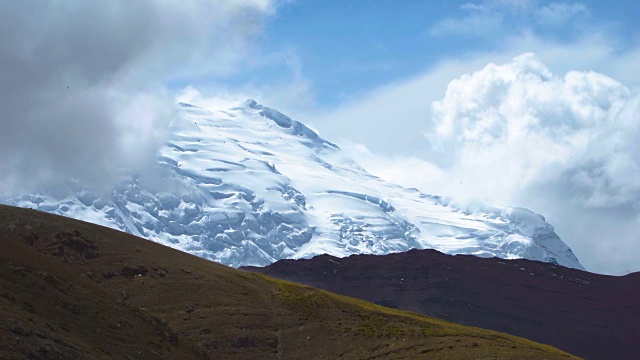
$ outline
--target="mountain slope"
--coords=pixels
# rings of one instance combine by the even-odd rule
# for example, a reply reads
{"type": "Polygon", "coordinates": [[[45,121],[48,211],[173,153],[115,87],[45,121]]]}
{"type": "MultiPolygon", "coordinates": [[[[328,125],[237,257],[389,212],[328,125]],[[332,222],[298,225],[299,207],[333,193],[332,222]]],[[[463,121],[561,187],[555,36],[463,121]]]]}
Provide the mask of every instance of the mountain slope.
{"type": "Polygon", "coordinates": [[[462,253],[488,257],[523,258],[545,261],[582,269],[577,259],[542,216],[521,208],[497,208],[479,204],[461,206],[450,200],[393,185],[369,174],[348,157],[335,145],[321,138],[306,126],[272,109],[248,100],[244,105],[230,110],[211,112],[186,104],[180,104],[168,144],[160,150],[158,173],[142,177],[135,175],[126,176],[112,189],[97,191],[71,182],[66,194],[31,194],[3,200],[8,204],[33,208],[109,226],[231,266],[266,265],[283,258],[306,258],[325,253],[341,257],[353,254],[384,254],[414,249],[432,248],[451,254],[462,253]]]}
{"type": "Polygon", "coordinates": [[[380,256],[356,255],[340,259],[324,255],[308,260],[282,260],[264,268],[251,268],[250,270],[392,307],[424,314],[468,325],[506,332],[551,345],[588,359],[637,359],[640,347],[640,273],[618,277],[599,275],[546,263],[523,260],[484,259],[471,256],[450,256],[431,250],[413,250],[405,253],[380,256]]]}
{"type": "Polygon", "coordinates": [[[230,268],[107,228],[32,210],[0,206],[0,359],[43,358],[58,359],[109,358],[144,359],[170,358],[175,359],[312,359],[413,358],[426,355],[434,359],[491,359],[496,358],[541,359],[566,359],[575,358],[554,348],[505,334],[458,325],[416,314],[389,309],[359,300],[230,268]]]}

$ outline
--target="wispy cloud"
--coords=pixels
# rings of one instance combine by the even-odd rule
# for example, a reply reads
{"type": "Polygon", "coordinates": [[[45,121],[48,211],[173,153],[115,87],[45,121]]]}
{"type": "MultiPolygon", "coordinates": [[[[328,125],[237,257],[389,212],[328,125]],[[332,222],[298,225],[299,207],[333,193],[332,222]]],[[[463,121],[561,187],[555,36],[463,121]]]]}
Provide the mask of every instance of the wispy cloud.
{"type": "Polygon", "coordinates": [[[589,14],[587,7],[580,3],[573,3],[555,2],[545,6],[539,6],[536,1],[494,0],[486,0],[478,3],[466,3],[460,6],[460,16],[448,17],[437,22],[428,29],[427,33],[432,36],[448,36],[452,35],[478,37],[501,36],[511,32],[534,28],[551,28],[564,26],[581,17],[589,14]]]}
{"type": "Polygon", "coordinates": [[[452,17],[444,19],[431,26],[428,30],[428,34],[432,36],[463,35],[466,36],[482,36],[496,33],[504,27],[504,14],[484,5],[470,4],[466,4],[460,7],[466,14],[461,17],[452,17]]]}
{"type": "Polygon", "coordinates": [[[178,101],[188,103],[212,110],[217,110],[232,107],[245,100],[251,98],[261,103],[281,109],[286,109],[288,114],[294,117],[316,106],[316,99],[314,85],[312,81],[304,75],[302,62],[293,48],[286,48],[281,51],[265,54],[258,60],[252,61],[252,66],[258,70],[275,66],[284,67],[285,71],[273,81],[268,82],[248,81],[238,85],[231,85],[220,82],[210,81],[201,85],[191,85],[179,90],[175,96],[178,101]]]}
{"type": "Polygon", "coordinates": [[[588,15],[589,11],[585,5],[580,3],[552,3],[547,6],[542,7],[536,10],[535,15],[535,19],[539,24],[555,27],[563,25],[570,21],[572,18],[583,15],[588,15]]]}

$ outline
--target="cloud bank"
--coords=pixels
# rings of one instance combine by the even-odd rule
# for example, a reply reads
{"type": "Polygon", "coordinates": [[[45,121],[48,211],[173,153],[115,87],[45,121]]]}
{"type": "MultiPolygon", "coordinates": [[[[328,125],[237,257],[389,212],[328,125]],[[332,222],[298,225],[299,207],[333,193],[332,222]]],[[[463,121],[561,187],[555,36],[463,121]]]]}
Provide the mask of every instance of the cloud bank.
{"type": "Polygon", "coordinates": [[[638,247],[640,225],[640,103],[640,94],[604,75],[593,72],[570,71],[563,76],[555,76],[533,54],[524,54],[503,65],[488,64],[485,68],[470,75],[465,75],[451,82],[443,99],[432,104],[432,113],[435,129],[426,135],[440,155],[440,165],[450,178],[461,180],[448,182],[446,192],[471,194],[503,203],[530,204],[538,210],[559,220],[565,237],[572,240],[576,253],[607,247],[607,251],[588,255],[584,262],[596,269],[617,266],[619,271],[637,267],[640,259],[638,247]]]}
{"type": "Polygon", "coordinates": [[[526,206],[545,215],[576,253],[586,267],[593,271],[616,273],[639,269],[640,259],[640,151],[640,93],[603,74],[592,72],[570,71],[562,75],[553,74],[535,55],[528,53],[516,57],[503,65],[489,64],[474,73],[463,75],[450,82],[443,98],[432,103],[431,110],[432,127],[423,134],[430,144],[429,150],[422,158],[398,156],[379,159],[360,144],[347,149],[376,174],[393,181],[416,187],[428,192],[466,198],[479,198],[493,203],[526,206]]]}
{"type": "Polygon", "coordinates": [[[250,51],[250,42],[260,31],[265,20],[275,11],[276,2],[268,0],[244,0],[136,1],[118,0],[94,2],[78,2],[26,0],[0,3],[0,126],[0,171],[3,175],[0,184],[6,192],[73,178],[86,182],[100,183],[110,179],[117,168],[139,166],[155,154],[156,147],[163,138],[163,129],[174,114],[173,101],[165,89],[166,82],[197,76],[225,76],[238,71],[250,51]]]}
{"type": "Polygon", "coordinates": [[[478,185],[476,193],[495,199],[503,193],[512,194],[515,190],[537,182],[561,182],[583,206],[592,207],[618,206],[635,201],[640,193],[637,143],[639,139],[638,97],[623,85],[604,75],[592,72],[569,72],[561,77],[554,76],[532,53],[515,57],[510,63],[499,66],[492,64],[473,74],[463,76],[451,82],[443,99],[432,104],[432,115],[436,129],[426,135],[440,155],[440,161],[445,168],[456,171],[479,175],[495,179],[495,184],[478,185]],[[495,164],[499,164],[501,173],[495,174],[495,164]]]}

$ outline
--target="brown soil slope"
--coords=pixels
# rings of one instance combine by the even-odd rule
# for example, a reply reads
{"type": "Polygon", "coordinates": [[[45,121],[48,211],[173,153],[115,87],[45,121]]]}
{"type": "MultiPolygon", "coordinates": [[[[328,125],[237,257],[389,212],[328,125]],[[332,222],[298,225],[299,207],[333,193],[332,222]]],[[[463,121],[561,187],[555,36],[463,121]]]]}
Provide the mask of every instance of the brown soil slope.
{"type": "Polygon", "coordinates": [[[383,256],[359,255],[341,259],[323,255],[310,260],[284,260],[263,268],[250,269],[278,278],[294,281],[341,294],[360,298],[390,307],[417,312],[459,323],[510,333],[554,346],[587,359],[640,359],[640,273],[619,277],[599,275],[546,263],[524,260],[485,259],[472,256],[449,256],[433,250],[413,250],[408,252],[383,256]]]}
{"type": "Polygon", "coordinates": [[[30,210],[0,206],[0,359],[70,359],[93,358],[146,359],[166,358],[177,359],[203,358],[222,359],[374,359],[379,358],[392,359],[425,357],[437,359],[471,358],[568,359],[573,357],[554,348],[505,334],[454,324],[420,315],[386,308],[370,303],[275,279],[226,267],[123,233],[87,223],[30,210]]]}

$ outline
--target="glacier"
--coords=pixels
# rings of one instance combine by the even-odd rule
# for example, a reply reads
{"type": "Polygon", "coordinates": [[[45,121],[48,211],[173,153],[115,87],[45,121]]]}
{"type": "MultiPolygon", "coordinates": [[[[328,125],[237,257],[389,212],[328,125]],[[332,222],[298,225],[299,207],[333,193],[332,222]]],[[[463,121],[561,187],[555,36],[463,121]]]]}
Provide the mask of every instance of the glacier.
{"type": "Polygon", "coordinates": [[[583,269],[577,258],[542,216],[522,208],[489,206],[478,202],[462,204],[449,198],[427,194],[390,183],[370,174],[350,158],[336,145],[324,139],[304,124],[248,99],[238,107],[215,111],[183,103],[178,104],[175,118],[171,123],[169,140],[160,150],[153,178],[125,171],[115,186],[104,189],[92,189],[73,181],[68,182],[66,193],[37,192],[3,197],[0,201],[6,204],[32,208],[95,223],[124,231],[204,258],[235,267],[248,265],[263,266],[284,258],[308,258],[321,254],[343,257],[353,254],[382,254],[429,248],[449,254],[468,254],[485,257],[524,258],[548,262],[572,268],[583,269]]]}

